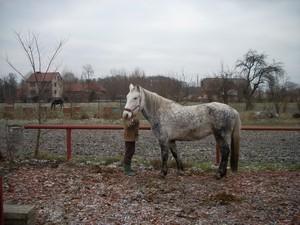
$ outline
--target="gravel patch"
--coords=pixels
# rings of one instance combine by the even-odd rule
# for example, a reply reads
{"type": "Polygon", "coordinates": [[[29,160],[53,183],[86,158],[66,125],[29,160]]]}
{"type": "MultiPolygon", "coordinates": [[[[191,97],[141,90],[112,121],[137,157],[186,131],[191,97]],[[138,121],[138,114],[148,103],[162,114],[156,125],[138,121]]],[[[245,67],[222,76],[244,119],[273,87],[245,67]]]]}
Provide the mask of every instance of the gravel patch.
{"type": "MultiPolygon", "coordinates": [[[[300,132],[284,131],[280,132],[276,131],[241,131],[241,143],[240,158],[242,162],[289,163],[298,163],[300,160],[300,132]]],[[[105,157],[118,156],[123,155],[124,150],[123,131],[82,130],[72,130],[72,145],[73,155],[94,156],[105,157]]],[[[184,161],[205,162],[213,160],[215,156],[215,141],[213,135],[199,141],[189,142],[177,142],[177,148],[181,155],[184,161]]],[[[160,159],[160,151],[158,143],[151,131],[140,131],[140,135],[137,144],[135,156],[141,159],[149,160],[154,159],[160,159]]],[[[51,153],[55,153],[65,155],[66,151],[65,138],[66,134],[65,130],[42,130],[41,150],[51,153]]],[[[33,152],[35,142],[36,130],[24,130],[23,148],[17,153],[27,155],[33,152]]],[[[0,145],[1,150],[4,154],[6,148],[5,139],[5,129],[1,126],[0,133],[1,142],[0,145]]]]}

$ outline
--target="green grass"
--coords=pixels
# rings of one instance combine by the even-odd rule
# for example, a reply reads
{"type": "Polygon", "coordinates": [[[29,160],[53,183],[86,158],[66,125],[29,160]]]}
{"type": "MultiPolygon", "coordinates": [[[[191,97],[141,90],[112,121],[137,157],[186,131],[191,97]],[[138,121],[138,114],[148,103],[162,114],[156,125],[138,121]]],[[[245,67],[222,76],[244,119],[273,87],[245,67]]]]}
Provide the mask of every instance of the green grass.
{"type": "Polygon", "coordinates": [[[252,163],[247,163],[244,162],[240,163],[240,171],[280,171],[300,171],[300,163],[260,163],[256,162],[252,163]]]}
{"type": "MultiPolygon", "coordinates": [[[[239,172],[248,172],[271,171],[300,171],[300,163],[273,163],[251,162],[252,163],[244,162],[240,162],[239,167],[239,172]]],[[[71,161],[67,163],[74,164],[80,164],[102,166],[106,166],[117,163],[121,163],[123,156],[119,155],[108,157],[94,156],[90,156],[74,155],[71,161]]],[[[216,171],[217,167],[210,162],[203,162],[183,161],[184,169],[188,171],[197,173],[200,172],[212,172],[216,171]]],[[[146,160],[140,157],[134,156],[133,161],[133,166],[137,166],[142,165],[146,167],[150,167],[156,170],[160,170],[161,166],[161,160],[159,159],[146,160]]],[[[56,154],[41,150],[38,155],[37,159],[44,160],[54,161],[59,162],[67,162],[65,155],[56,154]]],[[[176,169],[177,168],[175,160],[168,160],[168,168],[176,169]]],[[[23,156],[23,159],[29,159],[34,157],[31,155],[23,156]]],[[[21,155],[18,157],[22,159],[21,155]]]]}
{"type": "Polygon", "coordinates": [[[38,156],[37,159],[43,160],[56,161],[63,162],[67,162],[73,164],[83,164],[81,163],[88,165],[98,165],[107,166],[117,162],[120,162],[122,158],[121,156],[104,157],[94,156],[83,156],[77,155],[72,157],[72,159],[68,162],[65,155],[62,155],[40,151],[38,156]]]}
{"type": "MultiPolygon", "coordinates": [[[[100,103],[98,106],[98,103],[73,103],[73,107],[80,106],[80,113],[76,115],[74,119],[70,119],[64,118],[63,112],[59,110],[51,111],[49,103],[41,105],[47,108],[47,115],[45,115],[45,123],[52,123],[56,122],[61,123],[65,121],[70,121],[74,123],[89,123],[90,120],[94,122],[107,123],[119,123],[122,109],[124,106],[122,103],[121,107],[119,102],[109,102],[105,103],[100,103]],[[113,107],[113,116],[111,120],[99,120],[94,118],[98,113],[100,109],[101,113],[104,107],[113,107]]],[[[231,103],[229,104],[240,112],[242,123],[246,125],[273,125],[300,126],[300,119],[293,119],[292,116],[294,113],[299,112],[299,110],[296,103],[289,103],[286,108],[286,113],[281,113],[279,118],[275,119],[255,119],[253,115],[258,111],[273,111],[273,107],[272,103],[265,102],[267,103],[255,103],[253,111],[245,111],[245,103],[231,103]]],[[[36,121],[32,119],[37,116],[35,111],[31,120],[27,120],[26,116],[23,115],[22,106],[35,108],[35,104],[31,103],[16,103],[14,113],[4,113],[4,108],[5,104],[1,103],[0,106],[0,119],[6,117],[10,120],[16,120],[22,121],[25,117],[27,122],[36,121]]],[[[190,102],[189,105],[198,104],[197,102],[190,102]]],[[[64,107],[70,107],[70,103],[66,103],[64,107]]],[[[143,119],[142,114],[139,118],[143,119]]]]}
{"type": "Polygon", "coordinates": [[[214,171],[216,167],[215,165],[214,165],[210,162],[201,162],[197,163],[194,163],[192,164],[194,168],[201,169],[199,170],[206,171],[214,171]]]}
{"type": "MultiPolygon", "coordinates": [[[[300,171],[300,163],[284,163],[286,164],[280,163],[264,163],[256,162],[250,163],[242,162],[239,166],[239,171],[253,171],[251,172],[260,171],[300,171]]],[[[200,170],[204,172],[211,172],[216,170],[217,166],[216,166],[210,162],[199,162],[185,161],[183,162],[185,170],[186,169],[193,169],[200,170]]],[[[147,165],[145,166],[150,166],[158,171],[161,167],[161,161],[158,159],[155,160],[145,161],[138,161],[138,163],[141,163],[147,165]]],[[[168,167],[171,168],[177,168],[176,165],[176,161],[172,160],[168,162],[168,167]]]]}
{"type": "MultiPolygon", "coordinates": [[[[49,153],[50,152],[40,150],[38,156],[35,158],[39,159],[53,161],[58,161],[62,162],[65,161],[65,156],[59,155],[61,154],[49,153]]],[[[28,159],[31,156],[27,156],[28,159]]]]}
{"type": "Polygon", "coordinates": [[[122,158],[121,156],[102,157],[96,156],[75,156],[72,158],[72,162],[77,163],[84,163],[90,165],[101,165],[105,166],[118,162],[120,162],[122,158]]]}

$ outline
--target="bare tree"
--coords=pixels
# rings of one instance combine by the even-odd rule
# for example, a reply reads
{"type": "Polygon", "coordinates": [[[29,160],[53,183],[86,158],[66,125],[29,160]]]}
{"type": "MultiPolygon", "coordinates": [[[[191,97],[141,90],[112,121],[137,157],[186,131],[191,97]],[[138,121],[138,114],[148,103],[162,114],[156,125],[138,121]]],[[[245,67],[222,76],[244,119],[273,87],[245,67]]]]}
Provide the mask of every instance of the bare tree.
{"type": "MultiPolygon", "coordinates": [[[[285,87],[286,85],[287,97],[288,101],[291,102],[297,102],[299,105],[300,107],[300,85],[296,83],[289,81],[287,81],[285,87]]],[[[300,108],[299,106],[299,110],[300,112],[300,108]]]]}
{"type": "Polygon", "coordinates": [[[237,61],[236,67],[239,71],[241,77],[245,79],[247,83],[244,89],[244,97],[246,101],[246,110],[249,110],[253,108],[253,102],[252,100],[255,93],[260,86],[266,81],[266,77],[274,73],[282,73],[283,69],[281,63],[273,62],[271,65],[266,62],[267,55],[263,54],[259,54],[254,50],[250,50],[245,54],[243,59],[237,61]]]}
{"type": "Polygon", "coordinates": [[[282,105],[286,105],[287,103],[286,99],[287,95],[287,81],[285,76],[283,72],[281,73],[272,73],[267,75],[266,78],[267,83],[268,87],[268,91],[270,99],[270,101],[274,104],[275,110],[277,114],[280,114],[280,110],[282,105]]]}
{"type": "MultiPolygon", "coordinates": [[[[42,122],[42,114],[41,105],[42,107],[41,97],[46,88],[45,81],[46,75],[53,66],[54,61],[62,49],[64,43],[62,40],[58,42],[57,46],[54,49],[48,60],[44,69],[42,60],[47,57],[41,54],[40,50],[40,46],[39,42],[38,37],[35,33],[29,31],[27,39],[21,33],[15,32],[15,34],[20,45],[25,54],[26,58],[33,73],[35,77],[35,81],[37,88],[37,109],[38,123],[41,124],[42,122]],[[36,73],[38,72],[42,72],[42,68],[44,76],[41,78],[37,77],[42,73],[36,73]]],[[[11,68],[21,76],[24,80],[26,79],[24,73],[19,70],[9,59],[10,58],[6,57],[6,61],[11,68]]],[[[38,129],[36,140],[36,144],[34,154],[35,157],[38,156],[39,151],[41,131],[38,129]]],[[[58,70],[56,68],[54,71],[58,70]]]]}
{"type": "Polygon", "coordinates": [[[228,104],[229,100],[229,91],[233,89],[234,87],[233,80],[232,82],[233,74],[234,72],[229,69],[225,70],[224,67],[223,63],[221,63],[221,70],[218,75],[215,76],[218,78],[219,78],[218,86],[218,87],[216,90],[221,98],[223,103],[228,104]]]}
{"type": "Polygon", "coordinates": [[[92,79],[94,76],[94,71],[92,65],[88,64],[87,64],[83,66],[82,79],[84,79],[88,81],[92,79]]]}
{"type": "Polygon", "coordinates": [[[65,82],[74,82],[78,80],[74,73],[72,72],[67,71],[63,73],[62,77],[65,82]]]}
{"type": "Polygon", "coordinates": [[[12,73],[10,73],[6,76],[2,78],[4,79],[0,79],[0,101],[3,102],[14,103],[16,99],[17,95],[17,86],[16,75],[12,73]]]}

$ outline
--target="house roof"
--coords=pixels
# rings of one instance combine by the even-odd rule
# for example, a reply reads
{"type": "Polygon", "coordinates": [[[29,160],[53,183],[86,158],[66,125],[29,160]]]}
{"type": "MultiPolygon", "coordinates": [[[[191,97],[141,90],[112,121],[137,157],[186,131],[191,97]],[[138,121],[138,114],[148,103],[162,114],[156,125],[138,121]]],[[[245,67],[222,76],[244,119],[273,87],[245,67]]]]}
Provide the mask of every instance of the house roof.
{"type": "Polygon", "coordinates": [[[53,80],[57,77],[61,77],[59,72],[52,72],[44,73],[40,72],[36,72],[32,74],[31,74],[26,81],[29,82],[35,82],[37,81],[41,82],[45,81],[43,82],[48,82],[53,80]]]}
{"type": "Polygon", "coordinates": [[[103,89],[103,86],[97,83],[93,82],[91,83],[66,83],[65,86],[65,90],[71,92],[79,92],[92,91],[105,93],[106,91],[104,87],[103,89]]]}

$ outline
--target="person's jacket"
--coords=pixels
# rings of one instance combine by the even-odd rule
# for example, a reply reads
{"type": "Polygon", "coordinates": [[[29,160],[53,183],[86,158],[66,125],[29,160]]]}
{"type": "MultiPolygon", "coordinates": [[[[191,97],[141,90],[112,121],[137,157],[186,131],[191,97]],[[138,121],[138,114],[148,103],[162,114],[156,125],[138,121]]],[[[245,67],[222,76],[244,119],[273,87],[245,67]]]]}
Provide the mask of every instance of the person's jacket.
{"type": "Polygon", "coordinates": [[[127,120],[128,119],[123,119],[124,125],[124,141],[128,142],[132,142],[137,141],[138,137],[139,124],[139,120],[138,119],[134,117],[134,118],[127,120]]]}

